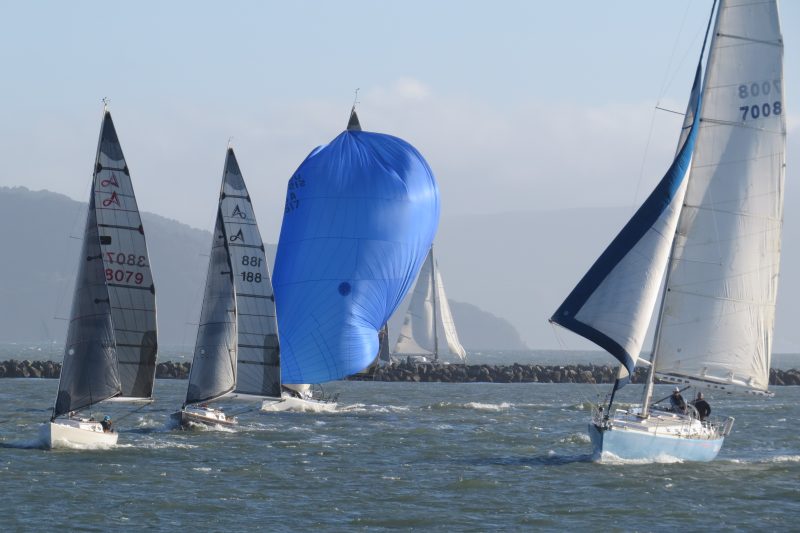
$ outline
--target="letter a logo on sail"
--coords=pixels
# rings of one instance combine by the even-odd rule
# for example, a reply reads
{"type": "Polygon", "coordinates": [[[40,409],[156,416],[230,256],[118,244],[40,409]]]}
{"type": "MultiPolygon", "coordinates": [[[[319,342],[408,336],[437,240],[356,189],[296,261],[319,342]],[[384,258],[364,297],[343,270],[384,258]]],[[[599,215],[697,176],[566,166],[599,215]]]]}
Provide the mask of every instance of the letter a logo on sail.
{"type": "Polygon", "coordinates": [[[113,204],[117,206],[121,206],[119,199],[115,190],[114,192],[112,192],[111,196],[103,200],[102,203],[104,207],[109,207],[113,204]]]}
{"type": "Polygon", "coordinates": [[[231,215],[231,217],[238,217],[242,219],[246,219],[247,217],[246,213],[242,212],[240,209],[238,204],[237,204],[231,215]]]}
{"type": "Polygon", "coordinates": [[[110,178],[101,181],[101,186],[104,187],[113,186],[118,188],[119,186],[115,173],[112,172],[110,178]]]}
{"type": "Polygon", "coordinates": [[[232,242],[240,241],[243,242],[244,240],[243,233],[241,229],[237,232],[237,233],[229,238],[229,241],[232,242]]]}

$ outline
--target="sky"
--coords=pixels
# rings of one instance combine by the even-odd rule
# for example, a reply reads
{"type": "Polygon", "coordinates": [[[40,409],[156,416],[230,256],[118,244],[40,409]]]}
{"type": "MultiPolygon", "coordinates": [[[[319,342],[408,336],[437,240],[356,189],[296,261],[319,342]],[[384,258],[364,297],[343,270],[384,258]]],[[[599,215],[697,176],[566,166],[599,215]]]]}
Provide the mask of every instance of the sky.
{"type": "MultiPolygon", "coordinates": [[[[440,185],[443,216],[598,206],[637,206],[661,176],[674,152],[681,117],[654,108],[684,109],[711,2],[698,0],[520,1],[248,1],[24,2],[0,0],[0,185],[53,190],[82,201],[87,201],[104,97],[108,100],[133,179],[140,208],[199,228],[212,229],[226,145],[231,141],[247,182],[265,241],[278,241],[287,179],[310,151],[343,131],[358,88],[358,113],[364,129],[397,135],[414,144],[429,161],[440,185]]],[[[800,2],[784,1],[781,6],[785,51],[785,80],[789,133],[787,185],[791,188],[800,146],[796,134],[800,120],[799,81],[800,2]]],[[[467,295],[450,294],[455,299],[470,301],[467,295]]]]}

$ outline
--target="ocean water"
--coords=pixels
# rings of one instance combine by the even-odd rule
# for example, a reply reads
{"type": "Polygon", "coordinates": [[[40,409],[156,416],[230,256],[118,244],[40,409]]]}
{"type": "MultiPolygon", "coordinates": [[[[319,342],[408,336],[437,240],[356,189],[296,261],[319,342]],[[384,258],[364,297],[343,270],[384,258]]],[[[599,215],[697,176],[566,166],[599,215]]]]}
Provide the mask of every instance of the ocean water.
{"type": "MultiPolygon", "coordinates": [[[[567,384],[465,384],[342,382],[330,384],[326,391],[339,394],[339,403],[333,412],[241,412],[240,426],[233,430],[178,431],[171,428],[167,416],[180,405],[187,381],[158,380],[155,403],[137,412],[118,404],[98,408],[95,415],[114,414],[120,434],[118,447],[107,450],[42,450],[38,435],[40,425],[47,420],[57,385],[55,380],[5,379],[0,380],[0,488],[5,510],[0,516],[0,531],[57,529],[166,531],[190,527],[200,531],[287,530],[314,529],[336,531],[406,529],[450,531],[604,529],[648,531],[740,528],[786,530],[796,528],[800,515],[800,440],[795,424],[800,416],[800,387],[776,387],[774,399],[727,397],[711,398],[715,414],[736,416],[736,423],[717,460],[711,463],[601,464],[592,462],[586,426],[590,403],[608,392],[607,386],[567,384]]],[[[621,402],[636,401],[641,389],[629,385],[620,394],[621,402]]],[[[249,409],[247,404],[229,406],[228,412],[249,409]]],[[[669,387],[658,386],[666,397],[669,387]]]]}

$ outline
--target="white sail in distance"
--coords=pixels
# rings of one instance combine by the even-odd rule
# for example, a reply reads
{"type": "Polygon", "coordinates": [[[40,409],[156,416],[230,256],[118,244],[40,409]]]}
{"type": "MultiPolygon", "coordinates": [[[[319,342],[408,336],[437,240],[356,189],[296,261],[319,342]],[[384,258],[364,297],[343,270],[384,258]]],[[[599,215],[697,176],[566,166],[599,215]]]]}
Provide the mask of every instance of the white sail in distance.
{"type": "Polygon", "coordinates": [[[466,352],[459,340],[449,304],[447,300],[441,275],[431,249],[422,265],[394,351],[394,355],[416,355],[431,356],[436,360],[444,355],[463,361],[466,357],[466,352]]]}
{"type": "Polygon", "coordinates": [[[709,56],[699,131],[689,183],[677,230],[655,350],[657,374],[741,387],[754,391],[767,391],[778,281],[783,211],[786,130],[783,85],[783,45],[776,1],[721,1],[709,56]]]}

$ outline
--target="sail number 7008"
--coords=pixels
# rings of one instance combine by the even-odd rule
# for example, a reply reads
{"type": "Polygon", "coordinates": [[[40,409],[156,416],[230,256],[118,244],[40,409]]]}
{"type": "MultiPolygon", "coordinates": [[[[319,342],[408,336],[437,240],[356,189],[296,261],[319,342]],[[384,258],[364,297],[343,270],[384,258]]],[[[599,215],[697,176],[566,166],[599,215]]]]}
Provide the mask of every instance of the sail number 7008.
{"type": "MultiPolygon", "coordinates": [[[[760,82],[744,83],[737,86],[738,98],[743,99],[762,97],[766,97],[773,93],[777,96],[781,95],[781,80],[773,80],[760,82]]],[[[782,105],[780,100],[770,101],[758,104],[740,106],[739,110],[742,114],[741,119],[743,122],[751,119],[765,118],[771,115],[780,115],[782,112],[782,105]]]]}

